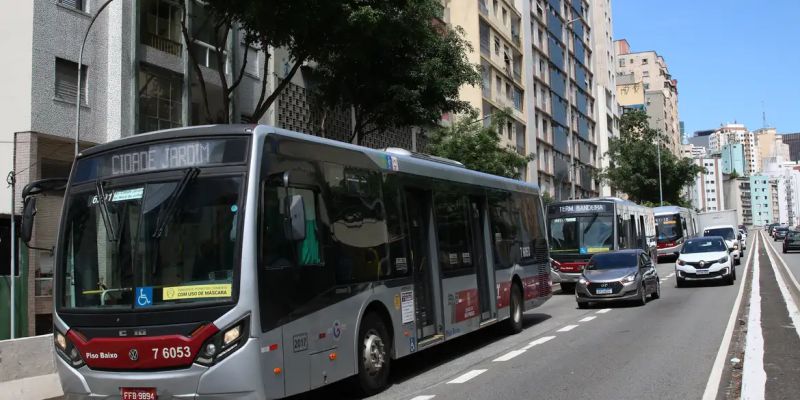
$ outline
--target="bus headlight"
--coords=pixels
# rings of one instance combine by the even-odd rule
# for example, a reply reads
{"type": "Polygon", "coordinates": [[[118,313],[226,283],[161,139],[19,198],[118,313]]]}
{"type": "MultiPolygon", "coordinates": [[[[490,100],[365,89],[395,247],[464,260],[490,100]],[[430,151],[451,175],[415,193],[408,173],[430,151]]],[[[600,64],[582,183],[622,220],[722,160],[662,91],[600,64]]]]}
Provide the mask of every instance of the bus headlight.
{"type": "Polygon", "coordinates": [[[54,335],[54,342],[57,354],[74,368],[79,368],[83,366],[84,362],[78,350],[66,336],[56,329],[54,335]]]}
{"type": "Polygon", "coordinates": [[[195,361],[200,365],[210,366],[222,360],[234,352],[246,342],[246,333],[249,332],[249,316],[247,316],[227,328],[222,330],[208,339],[204,343],[198,356],[195,361]]]}

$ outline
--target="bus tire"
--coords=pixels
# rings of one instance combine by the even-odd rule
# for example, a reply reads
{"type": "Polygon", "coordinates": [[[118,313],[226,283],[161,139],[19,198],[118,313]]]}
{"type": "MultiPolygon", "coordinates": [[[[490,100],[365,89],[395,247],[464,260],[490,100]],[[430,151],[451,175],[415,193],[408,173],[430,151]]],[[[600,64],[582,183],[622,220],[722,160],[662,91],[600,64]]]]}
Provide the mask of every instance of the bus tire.
{"type": "Polygon", "coordinates": [[[518,284],[514,283],[511,288],[509,309],[510,313],[509,317],[506,322],[506,331],[510,334],[515,334],[521,332],[523,326],[522,322],[523,306],[523,299],[522,292],[518,284]]]}
{"type": "Polygon", "coordinates": [[[360,393],[366,396],[371,396],[383,390],[387,386],[391,363],[391,342],[389,333],[382,319],[375,312],[370,312],[363,319],[359,330],[358,367],[358,380],[360,393]]]}

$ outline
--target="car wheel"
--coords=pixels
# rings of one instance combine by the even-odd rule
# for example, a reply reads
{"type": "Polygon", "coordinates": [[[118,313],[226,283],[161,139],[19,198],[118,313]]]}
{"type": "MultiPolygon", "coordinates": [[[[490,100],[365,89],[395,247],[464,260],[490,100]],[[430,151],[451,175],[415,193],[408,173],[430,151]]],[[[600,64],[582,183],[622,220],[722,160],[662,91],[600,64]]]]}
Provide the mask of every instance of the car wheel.
{"type": "Polygon", "coordinates": [[[510,315],[506,322],[506,330],[508,334],[514,334],[519,333],[522,329],[522,316],[523,312],[522,299],[522,294],[518,284],[512,284],[512,287],[510,297],[510,315]]]}
{"type": "Polygon", "coordinates": [[[651,295],[651,299],[658,299],[660,298],[660,294],[661,286],[660,281],[657,281],[656,284],[656,289],[651,295]]]}
{"type": "Polygon", "coordinates": [[[576,285],[575,283],[565,283],[563,282],[559,285],[561,285],[561,289],[563,293],[574,293],[576,285]]]}
{"type": "Polygon", "coordinates": [[[734,259],[734,264],[736,265],[740,265],[741,261],[741,257],[737,258],[734,259]]]}
{"type": "Polygon", "coordinates": [[[639,291],[640,294],[639,299],[636,300],[636,304],[640,306],[644,306],[647,302],[647,298],[646,287],[643,281],[640,286],[639,291]]]}
{"type": "Polygon", "coordinates": [[[782,251],[784,254],[788,253],[787,249],[785,248],[784,247],[782,251]]]}
{"type": "Polygon", "coordinates": [[[587,302],[578,301],[577,304],[579,309],[587,309],[589,307],[589,303],[587,302]]]}
{"type": "Polygon", "coordinates": [[[736,271],[735,267],[732,267],[731,273],[732,277],[732,278],[735,282],[736,278],[736,271]]]}
{"type": "Polygon", "coordinates": [[[391,340],[387,330],[381,318],[376,313],[368,313],[363,320],[359,332],[360,343],[359,347],[358,378],[360,392],[367,396],[376,394],[387,386],[390,368],[391,340]]]}

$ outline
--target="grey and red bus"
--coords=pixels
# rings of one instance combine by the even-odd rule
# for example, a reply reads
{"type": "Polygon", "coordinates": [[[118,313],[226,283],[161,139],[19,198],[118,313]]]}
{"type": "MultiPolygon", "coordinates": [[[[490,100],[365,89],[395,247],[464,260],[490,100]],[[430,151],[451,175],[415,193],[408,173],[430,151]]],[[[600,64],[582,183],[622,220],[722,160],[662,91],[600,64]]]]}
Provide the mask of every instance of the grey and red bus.
{"type": "Polygon", "coordinates": [[[662,206],[654,208],[654,212],[657,229],[657,248],[658,256],[677,256],[685,240],[697,236],[697,227],[696,214],[693,210],[682,207],[674,206],[662,206]]]}
{"type": "Polygon", "coordinates": [[[71,398],[279,398],[300,393],[351,377],[367,395],[385,388],[393,361],[490,325],[502,323],[513,333],[522,329],[522,313],[545,302],[552,295],[543,208],[537,186],[473,171],[450,161],[400,150],[380,151],[265,126],[228,125],[177,129],[133,136],[86,150],[77,157],[67,185],[55,257],[54,334],[56,362],[64,391],[71,398]]]}

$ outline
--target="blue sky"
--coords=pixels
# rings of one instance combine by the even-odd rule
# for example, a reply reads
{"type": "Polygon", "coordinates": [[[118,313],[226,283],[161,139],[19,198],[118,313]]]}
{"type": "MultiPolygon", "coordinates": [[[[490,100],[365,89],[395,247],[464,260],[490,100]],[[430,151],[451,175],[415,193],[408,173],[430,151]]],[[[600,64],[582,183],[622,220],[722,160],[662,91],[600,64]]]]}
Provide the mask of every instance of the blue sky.
{"type": "Polygon", "coordinates": [[[628,39],[633,51],[655,50],[666,59],[671,75],[679,81],[679,116],[685,123],[687,133],[718,127],[721,123],[737,121],[752,129],[762,127],[762,100],[765,108],[768,125],[776,127],[780,133],[800,132],[800,0],[612,0],[613,26],[615,39],[628,39]]]}

